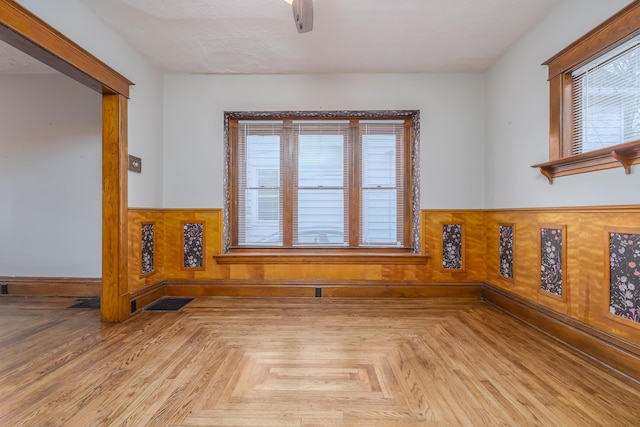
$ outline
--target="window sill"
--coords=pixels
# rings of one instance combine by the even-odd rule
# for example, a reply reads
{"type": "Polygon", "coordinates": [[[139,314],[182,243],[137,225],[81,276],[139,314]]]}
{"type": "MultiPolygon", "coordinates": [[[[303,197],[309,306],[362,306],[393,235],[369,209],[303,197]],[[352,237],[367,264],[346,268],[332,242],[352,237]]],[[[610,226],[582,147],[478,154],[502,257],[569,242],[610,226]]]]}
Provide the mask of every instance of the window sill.
{"type": "Polygon", "coordinates": [[[392,249],[386,250],[374,249],[370,250],[362,249],[351,250],[347,249],[232,249],[231,252],[212,256],[218,264],[377,264],[410,265],[426,264],[430,258],[430,255],[416,254],[406,249],[392,249]]]}
{"type": "Polygon", "coordinates": [[[541,174],[548,179],[551,185],[554,178],[558,177],[600,170],[618,167],[622,166],[628,176],[631,172],[631,166],[640,162],[640,140],[601,149],[560,159],[534,165],[532,167],[540,169],[541,174]]]}

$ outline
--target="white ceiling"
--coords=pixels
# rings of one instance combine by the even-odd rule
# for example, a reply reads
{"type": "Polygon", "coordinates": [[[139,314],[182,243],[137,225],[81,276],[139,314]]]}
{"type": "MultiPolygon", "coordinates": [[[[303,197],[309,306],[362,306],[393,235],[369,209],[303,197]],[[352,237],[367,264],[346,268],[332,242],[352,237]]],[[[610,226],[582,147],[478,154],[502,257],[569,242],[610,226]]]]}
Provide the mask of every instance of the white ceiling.
{"type": "MultiPolygon", "coordinates": [[[[247,73],[448,72],[481,72],[486,70],[507,48],[548,13],[560,0],[314,0],[314,23],[312,32],[299,34],[294,25],[292,7],[283,0],[80,0],[152,63],[167,72],[228,74],[247,73]]],[[[0,47],[0,72],[7,67],[0,47]]]]}

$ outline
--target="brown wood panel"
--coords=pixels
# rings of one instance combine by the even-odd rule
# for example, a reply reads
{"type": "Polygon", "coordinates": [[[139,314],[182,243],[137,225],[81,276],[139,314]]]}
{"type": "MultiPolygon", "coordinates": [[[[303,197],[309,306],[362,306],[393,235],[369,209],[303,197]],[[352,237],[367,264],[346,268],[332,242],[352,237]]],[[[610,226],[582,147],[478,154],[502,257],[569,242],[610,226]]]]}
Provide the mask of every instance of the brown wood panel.
{"type": "Polygon", "coordinates": [[[171,313],[142,312],[114,327],[101,326],[93,309],[67,309],[74,299],[0,297],[0,426],[90,425],[175,426],[195,425],[392,427],[504,425],[509,426],[635,426],[640,418],[640,386],[610,374],[594,361],[489,305],[476,300],[440,300],[401,298],[197,298],[180,311],[171,313]]]}
{"type": "Polygon", "coordinates": [[[265,266],[262,264],[259,265],[255,264],[241,264],[237,265],[231,265],[229,279],[264,279],[265,275],[265,266]]]}
{"type": "Polygon", "coordinates": [[[435,280],[483,280],[486,275],[486,264],[485,255],[486,251],[485,232],[485,213],[481,210],[455,210],[451,211],[441,210],[422,210],[422,244],[423,252],[431,255],[431,261],[427,267],[429,271],[429,278],[435,280]],[[463,224],[463,270],[442,270],[442,224],[463,224]]]}
{"type": "Polygon", "coordinates": [[[329,264],[315,263],[313,264],[294,264],[290,265],[282,264],[269,264],[265,265],[265,279],[270,280],[303,279],[348,280],[359,280],[366,276],[367,265],[357,265],[329,264]]]}
{"type": "Polygon", "coordinates": [[[128,244],[129,248],[128,259],[129,294],[166,279],[165,264],[165,248],[170,245],[166,243],[164,215],[162,210],[143,210],[131,209],[128,213],[128,244]],[[154,223],[154,238],[155,242],[154,255],[154,271],[148,274],[142,275],[142,250],[141,245],[142,241],[141,230],[142,224],[154,223]]]}
{"type": "Polygon", "coordinates": [[[12,277],[0,277],[0,284],[8,286],[8,295],[20,295],[25,296],[29,295],[48,296],[94,297],[100,295],[102,286],[102,278],[66,278],[12,277]]]}
{"type": "Polygon", "coordinates": [[[216,278],[228,270],[215,263],[212,257],[222,252],[223,231],[222,224],[223,213],[222,209],[164,209],[165,255],[165,276],[170,279],[179,278],[192,278],[197,279],[216,278]],[[195,222],[204,224],[204,266],[201,270],[184,269],[183,222],[195,222]]]}
{"type": "MultiPolygon", "coordinates": [[[[382,265],[379,279],[389,281],[421,281],[428,280],[429,277],[428,270],[425,265],[382,265]]],[[[368,275],[365,279],[371,278],[373,280],[374,278],[368,275]]]]}

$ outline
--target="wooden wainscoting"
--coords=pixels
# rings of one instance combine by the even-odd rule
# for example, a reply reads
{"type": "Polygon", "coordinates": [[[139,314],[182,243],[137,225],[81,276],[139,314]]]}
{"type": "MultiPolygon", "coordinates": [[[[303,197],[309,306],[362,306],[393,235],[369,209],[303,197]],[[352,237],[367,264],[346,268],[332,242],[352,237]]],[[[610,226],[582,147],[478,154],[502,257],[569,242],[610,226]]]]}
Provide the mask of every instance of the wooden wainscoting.
{"type": "Polygon", "coordinates": [[[128,277],[129,293],[140,291],[159,282],[162,282],[165,278],[164,263],[165,265],[165,249],[167,245],[165,234],[165,221],[164,210],[160,209],[129,209],[128,216],[128,243],[129,247],[128,256],[128,277]],[[154,228],[153,271],[143,274],[142,265],[142,228],[143,224],[153,224],[154,228]]]}
{"type": "Polygon", "coordinates": [[[477,211],[422,211],[422,237],[425,251],[430,252],[432,261],[428,277],[445,281],[484,278],[486,285],[483,295],[490,302],[630,377],[640,380],[640,323],[609,314],[609,288],[608,273],[609,263],[608,230],[638,229],[640,222],[640,205],[626,206],[523,209],[512,209],[477,211]],[[541,229],[547,227],[562,230],[562,246],[556,249],[562,251],[562,296],[541,290],[541,229]],[[466,258],[460,271],[441,269],[442,251],[442,224],[462,224],[464,233],[462,256],[466,258]],[[511,226],[513,233],[512,277],[506,277],[500,273],[500,226],[511,226]]]}
{"type": "Polygon", "coordinates": [[[640,225],[640,205],[626,206],[498,210],[486,211],[486,282],[601,331],[640,345],[640,323],[609,315],[609,286],[608,277],[609,255],[606,230],[614,228],[631,228],[640,225]],[[564,227],[563,245],[566,253],[563,289],[564,293],[562,298],[541,291],[540,240],[540,227],[550,224],[564,227]],[[514,279],[509,281],[499,275],[499,225],[505,223],[515,224],[514,279]]]}
{"type": "Polygon", "coordinates": [[[221,277],[220,270],[210,258],[210,255],[221,253],[222,242],[222,209],[130,209],[128,214],[129,250],[128,272],[129,294],[130,301],[134,301],[137,311],[165,295],[165,287],[168,279],[184,279],[188,280],[205,279],[216,279],[221,277]],[[199,268],[185,268],[184,264],[183,249],[184,245],[183,230],[185,223],[196,223],[203,224],[204,238],[203,266],[199,268]],[[144,273],[142,269],[142,224],[154,224],[153,268],[151,272],[144,273]]]}
{"type": "Polygon", "coordinates": [[[426,278],[430,280],[442,281],[442,282],[466,280],[483,281],[486,275],[486,261],[485,252],[486,246],[485,229],[485,212],[481,210],[422,210],[421,215],[422,237],[422,252],[430,255],[431,261],[427,267],[426,278]],[[449,270],[443,268],[443,225],[462,224],[462,268],[449,270]]]}
{"type": "Polygon", "coordinates": [[[218,265],[213,261],[213,256],[222,253],[223,231],[223,209],[218,209],[164,209],[165,252],[164,257],[165,273],[166,279],[216,279],[225,277],[227,269],[218,265]],[[184,224],[201,224],[203,228],[203,243],[202,266],[192,268],[185,264],[184,253],[184,224]]]}

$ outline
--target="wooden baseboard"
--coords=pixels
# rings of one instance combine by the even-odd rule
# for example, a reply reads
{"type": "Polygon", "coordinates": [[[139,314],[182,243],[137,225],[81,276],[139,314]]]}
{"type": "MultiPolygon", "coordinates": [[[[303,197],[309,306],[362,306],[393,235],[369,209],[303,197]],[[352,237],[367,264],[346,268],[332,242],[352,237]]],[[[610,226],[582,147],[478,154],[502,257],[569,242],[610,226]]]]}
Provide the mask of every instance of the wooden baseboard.
{"type": "Polygon", "coordinates": [[[515,294],[487,283],[483,285],[482,296],[483,300],[556,339],[594,361],[617,376],[637,386],[640,382],[640,346],[607,333],[515,294]]]}
{"type": "Polygon", "coordinates": [[[308,280],[294,281],[278,281],[210,280],[206,281],[190,280],[168,280],[165,289],[166,295],[175,296],[216,296],[261,297],[348,297],[429,298],[464,298],[481,299],[482,283],[473,281],[456,283],[428,282],[408,282],[396,283],[364,281],[312,281],[308,280]]]}
{"type": "Polygon", "coordinates": [[[160,281],[141,289],[129,293],[129,300],[135,304],[135,310],[133,304],[131,307],[131,314],[132,314],[152,304],[166,295],[166,281],[160,281]]]}
{"type": "Polygon", "coordinates": [[[93,297],[101,295],[102,283],[102,278],[50,278],[28,277],[0,277],[0,285],[6,285],[7,295],[20,296],[60,296],[83,297],[93,297]]]}

